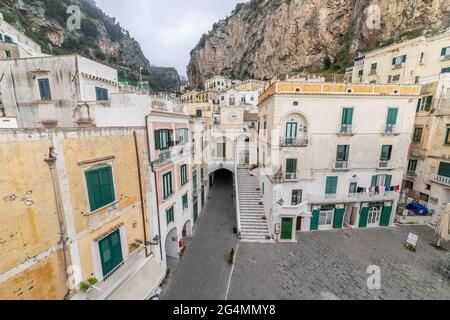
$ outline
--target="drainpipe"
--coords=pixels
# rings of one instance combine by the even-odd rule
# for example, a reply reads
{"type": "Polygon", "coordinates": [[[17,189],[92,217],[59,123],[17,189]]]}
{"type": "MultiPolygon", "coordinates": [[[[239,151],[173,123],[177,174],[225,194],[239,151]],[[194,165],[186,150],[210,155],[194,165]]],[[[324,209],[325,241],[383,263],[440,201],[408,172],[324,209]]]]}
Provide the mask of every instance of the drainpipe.
{"type": "Polygon", "coordinates": [[[144,238],[145,252],[145,257],[149,257],[148,249],[147,247],[148,241],[146,224],[147,222],[145,210],[144,205],[144,196],[142,184],[141,168],[141,164],[139,154],[137,135],[136,131],[133,131],[134,140],[135,144],[136,158],[138,173],[139,189],[140,191],[141,209],[143,225],[144,238]]]}
{"type": "Polygon", "coordinates": [[[56,167],[57,155],[55,151],[55,147],[51,146],[49,149],[49,155],[43,160],[49,165],[51,176],[55,199],[58,218],[60,231],[60,242],[63,247],[63,255],[64,267],[66,271],[66,278],[67,292],[64,298],[67,301],[71,295],[71,291],[69,282],[70,276],[68,272],[68,263],[69,259],[67,249],[67,236],[64,217],[62,207],[61,201],[59,179],[56,167]]]}
{"type": "Polygon", "coordinates": [[[147,142],[147,146],[149,161],[150,166],[152,171],[154,175],[154,180],[156,196],[157,212],[158,229],[159,237],[160,256],[162,262],[163,258],[162,243],[161,230],[160,213],[159,208],[158,189],[158,185],[156,175],[156,173],[152,165],[152,163],[149,139],[150,138],[149,134],[148,119],[150,115],[150,114],[145,117],[145,125],[147,142]]]}

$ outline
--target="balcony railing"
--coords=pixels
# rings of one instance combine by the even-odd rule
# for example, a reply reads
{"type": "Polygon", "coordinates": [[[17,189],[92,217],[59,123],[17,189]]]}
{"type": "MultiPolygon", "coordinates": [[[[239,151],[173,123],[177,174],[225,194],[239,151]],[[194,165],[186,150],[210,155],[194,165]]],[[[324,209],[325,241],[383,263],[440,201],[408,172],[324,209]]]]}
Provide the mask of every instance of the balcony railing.
{"type": "Polygon", "coordinates": [[[344,170],[348,169],[349,165],[348,161],[336,161],[335,165],[335,169],[340,170],[344,170]]]}
{"type": "Polygon", "coordinates": [[[89,290],[87,294],[87,300],[103,300],[107,298],[114,290],[127,280],[129,276],[136,272],[139,268],[145,261],[145,247],[141,246],[132,253],[121,263],[117,266],[102,279],[89,290]]]}
{"type": "Polygon", "coordinates": [[[442,176],[437,174],[433,174],[432,176],[431,174],[431,180],[435,182],[446,186],[450,186],[450,177],[442,176]]]}
{"type": "Polygon", "coordinates": [[[380,160],[379,164],[379,168],[386,169],[386,168],[390,168],[391,166],[391,161],[389,160],[380,160]]]}
{"type": "Polygon", "coordinates": [[[296,180],[297,178],[297,172],[286,172],[285,177],[286,180],[296,180]]]}
{"type": "Polygon", "coordinates": [[[340,130],[340,134],[347,135],[351,135],[352,133],[352,125],[344,124],[342,124],[340,130]]]}
{"type": "Polygon", "coordinates": [[[172,154],[170,149],[168,149],[160,152],[157,159],[152,163],[154,168],[157,169],[171,162],[172,160],[172,154]]]}
{"type": "Polygon", "coordinates": [[[296,137],[294,138],[288,138],[284,137],[286,138],[281,138],[280,143],[281,146],[303,147],[307,146],[308,144],[308,139],[296,137]]]}
{"type": "Polygon", "coordinates": [[[407,172],[407,176],[410,177],[416,177],[417,175],[416,171],[414,170],[408,170],[407,172]]]}
{"type": "Polygon", "coordinates": [[[388,135],[393,135],[397,133],[397,126],[395,125],[386,125],[384,129],[384,133],[388,135]]]}
{"type": "Polygon", "coordinates": [[[370,202],[385,201],[396,200],[399,196],[399,191],[383,191],[378,193],[348,193],[322,194],[308,194],[304,195],[306,200],[312,203],[332,203],[337,201],[345,203],[348,202],[357,202],[366,201],[370,202]]]}

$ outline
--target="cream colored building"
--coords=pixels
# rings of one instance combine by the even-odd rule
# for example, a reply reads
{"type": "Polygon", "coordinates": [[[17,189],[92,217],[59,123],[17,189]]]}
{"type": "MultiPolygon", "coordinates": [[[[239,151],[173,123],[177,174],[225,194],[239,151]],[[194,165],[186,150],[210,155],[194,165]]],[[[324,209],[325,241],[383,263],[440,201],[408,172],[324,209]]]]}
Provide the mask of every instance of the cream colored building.
{"type": "Polygon", "coordinates": [[[271,234],[274,240],[295,241],[295,231],[310,231],[349,228],[360,228],[390,226],[393,222],[404,172],[408,162],[407,156],[412,134],[416,106],[421,87],[408,85],[368,85],[325,83],[311,83],[292,80],[275,82],[265,90],[259,98],[259,131],[258,142],[261,191],[271,234]]]}
{"type": "Polygon", "coordinates": [[[353,82],[376,83],[415,83],[422,86],[421,95],[416,107],[416,118],[414,127],[407,171],[405,173],[404,189],[406,194],[405,205],[413,201],[427,207],[434,216],[421,217],[413,215],[409,212],[399,212],[398,221],[404,223],[413,223],[436,222],[440,214],[450,200],[450,172],[449,167],[450,143],[447,137],[450,125],[449,91],[450,85],[450,31],[429,37],[423,36],[383,48],[375,50],[357,58],[353,70],[353,82]]]}

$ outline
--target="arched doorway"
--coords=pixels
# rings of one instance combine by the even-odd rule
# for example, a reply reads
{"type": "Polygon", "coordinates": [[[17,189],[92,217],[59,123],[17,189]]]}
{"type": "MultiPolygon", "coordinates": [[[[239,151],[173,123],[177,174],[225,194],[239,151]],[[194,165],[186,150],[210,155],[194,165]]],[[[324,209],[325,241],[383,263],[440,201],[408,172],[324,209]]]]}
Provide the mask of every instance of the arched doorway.
{"type": "Polygon", "coordinates": [[[185,241],[192,237],[192,225],[191,220],[187,220],[183,227],[182,234],[182,236],[185,241]]]}
{"type": "Polygon", "coordinates": [[[177,228],[175,227],[169,231],[166,237],[165,246],[166,256],[168,257],[175,258],[179,258],[179,248],[178,237],[177,228]]]}

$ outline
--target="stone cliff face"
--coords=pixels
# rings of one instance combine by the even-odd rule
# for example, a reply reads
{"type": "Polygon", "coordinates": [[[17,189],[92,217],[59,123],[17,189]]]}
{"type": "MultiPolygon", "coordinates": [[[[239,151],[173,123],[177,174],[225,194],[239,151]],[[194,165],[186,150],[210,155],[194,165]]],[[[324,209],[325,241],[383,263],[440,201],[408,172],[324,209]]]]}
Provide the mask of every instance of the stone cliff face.
{"type": "Polygon", "coordinates": [[[421,35],[424,32],[441,32],[450,26],[450,0],[321,0],[252,0],[246,4],[238,4],[230,17],[215,24],[210,32],[202,37],[198,45],[191,52],[191,60],[187,71],[192,85],[201,87],[205,78],[219,74],[243,79],[248,78],[267,79],[279,73],[305,69],[310,70],[328,69],[328,71],[341,72],[350,64],[357,51],[365,51],[376,48],[381,44],[421,35]]]}
{"type": "Polygon", "coordinates": [[[42,46],[43,52],[56,55],[63,54],[77,53],[90,58],[107,64],[119,70],[119,77],[134,81],[139,80],[139,68],[143,67],[143,79],[150,82],[152,89],[156,91],[162,91],[179,92],[180,80],[177,71],[173,68],[163,68],[152,66],[144,55],[139,44],[115,19],[108,16],[98,8],[93,0],[0,0],[0,10],[3,14],[5,20],[15,26],[42,46]],[[80,6],[82,15],[81,30],[69,31],[65,23],[69,17],[67,13],[67,7],[73,4],[80,6]]]}

